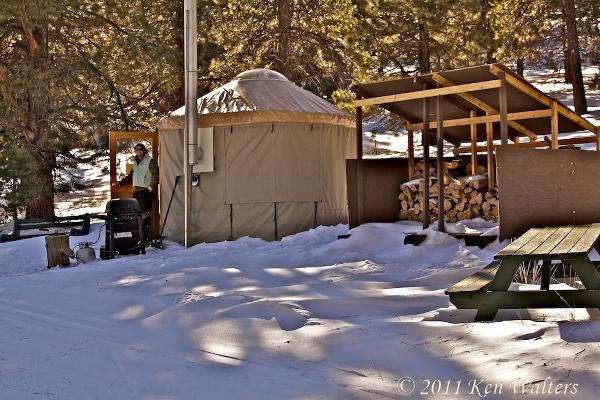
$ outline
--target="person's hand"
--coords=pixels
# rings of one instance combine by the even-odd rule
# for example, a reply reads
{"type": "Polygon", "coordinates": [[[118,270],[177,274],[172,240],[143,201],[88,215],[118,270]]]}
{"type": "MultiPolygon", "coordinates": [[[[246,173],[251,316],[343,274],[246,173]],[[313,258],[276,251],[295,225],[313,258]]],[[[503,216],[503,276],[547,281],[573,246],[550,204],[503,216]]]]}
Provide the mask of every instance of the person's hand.
{"type": "Polygon", "coordinates": [[[152,186],[148,186],[147,188],[149,192],[153,192],[153,187],[152,186]]]}

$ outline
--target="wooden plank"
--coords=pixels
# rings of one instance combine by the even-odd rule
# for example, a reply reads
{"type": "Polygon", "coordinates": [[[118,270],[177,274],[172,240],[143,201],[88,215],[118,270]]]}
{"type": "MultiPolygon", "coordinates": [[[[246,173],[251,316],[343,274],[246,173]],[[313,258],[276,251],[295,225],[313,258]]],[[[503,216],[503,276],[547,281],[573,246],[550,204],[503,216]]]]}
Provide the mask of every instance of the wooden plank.
{"type": "MultiPolygon", "coordinates": [[[[457,95],[462,98],[468,102],[476,106],[482,110],[486,112],[486,115],[491,115],[500,113],[496,109],[469,93],[457,93],[457,95]]],[[[532,131],[517,122],[509,120],[508,124],[510,127],[523,135],[528,136],[531,140],[535,141],[537,139],[537,135],[532,131]]],[[[455,84],[444,77],[440,73],[434,72],[432,75],[432,79],[444,86],[454,86],[455,84]]]]}
{"type": "MultiPolygon", "coordinates": [[[[550,108],[552,105],[553,100],[525,82],[509,74],[507,74],[499,67],[495,65],[490,65],[490,72],[498,77],[500,73],[505,74],[507,83],[524,93],[550,108]]],[[[584,130],[588,130],[595,133],[598,129],[589,121],[575,113],[573,111],[561,104],[558,104],[558,113],[569,119],[579,125],[584,130]]]]}
{"type": "MultiPolygon", "coordinates": [[[[443,121],[443,126],[448,127],[465,126],[474,124],[478,124],[490,122],[501,122],[501,116],[497,114],[489,114],[485,116],[469,116],[471,117],[452,119],[443,121]]],[[[518,112],[507,114],[508,121],[517,120],[543,118],[551,117],[552,111],[543,109],[545,110],[537,110],[518,112]]],[[[423,128],[423,123],[407,124],[407,129],[419,130],[423,128]]],[[[437,122],[430,122],[430,128],[437,128],[437,122]]]]}
{"type": "Polygon", "coordinates": [[[507,106],[507,85],[506,80],[505,73],[500,73],[496,76],[498,76],[501,83],[499,93],[500,128],[501,138],[501,144],[504,145],[508,144],[508,124],[507,115],[508,111],[507,106]]]}
{"type": "Polygon", "coordinates": [[[600,151],[600,127],[597,128],[596,137],[596,151],[600,151]]]}
{"type": "Polygon", "coordinates": [[[540,290],[549,290],[551,277],[551,270],[552,264],[550,260],[544,260],[541,267],[541,275],[540,290]]]}
{"type": "Polygon", "coordinates": [[[600,275],[593,264],[586,255],[574,259],[570,261],[570,265],[573,269],[586,289],[600,290],[600,275]]]}
{"type": "Polygon", "coordinates": [[[450,300],[458,309],[480,309],[484,308],[511,309],[538,308],[600,308],[600,290],[550,290],[548,291],[490,291],[468,292],[459,292],[450,294],[450,300]]]}
{"type": "MultiPolygon", "coordinates": [[[[561,145],[572,145],[581,144],[596,143],[596,136],[589,136],[587,137],[579,137],[564,139],[559,139],[558,143],[560,148],[561,145]]],[[[548,147],[548,142],[544,141],[540,141],[536,142],[526,142],[516,143],[512,145],[525,148],[548,147]]],[[[467,154],[471,152],[471,146],[462,146],[454,149],[454,155],[467,154]]],[[[483,152],[487,151],[487,146],[478,146],[477,149],[478,152],[483,152]]]]}
{"type": "Polygon", "coordinates": [[[500,265],[500,261],[495,261],[482,269],[458,282],[445,291],[446,294],[462,292],[471,292],[485,290],[486,286],[490,284],[494,277],[500,265]]]}
{"type": "Polygon", "coordinates": [[[585,254],[589,253],[594,246],[598,240],[600,236],[600,223],[595,223],[597,224],[592,224],[582,237],[569,251],[570,254],[579,254],[577,253],[585,254]]]}
{"type": "Polygon", "coordinates": [[[444,149],[443,136],[444,138],[443,123],[443,118],[441,102],[441,96],[436,96],[437,138],[437,146],[436,159],[437,163],[438,203],[438,232],[445,232],[445,223],[444,219],[445,215],[444,208],[445,203],[444,198],[445,194],[444,187],[445,180],[444,173],[444,161],[443,157],[444,149]]]}
{"type": "Polygon", "coordinates": [[[551,253],[554,248],[573,230],[574,226],[564,226],[558,228],[549,238],[536,249],[529,254],[536,255],[545,255],[551,253]]]}
{"type": "Polygon", "coordinates": [[[530,229],[516,240],[511,243],[503,249],[496,254],[495,258],[501,258],[507,256],[512,256],[514,252],[518,251],[522,247],[524,246],[538,234],[541,230],[541,228],[534,228],[530,229]]]}
{"type": "Polygon", "coordinates": [[[485,147],[487,154],[487,162],[488,184],[488,191],[490,192],[494,189],[495,185],[495,178],[494,161],[493,138],[493,125],[490,121],[490,123],[486,123],[486,147],[485,147]]]}
{"type": "Polygon", "coordinates": [[[362,126],[362,107],[356,107],[356,125],[355,129],[357,166],[357,180],[356,185],[357,213],[358,225],[361,225],[364,221],[364,188],[363,165],[363,150],[362,146],[363,142],[362,139],[363,135],[362,126]]]}
{"type": "Polygon", "coordinates": [[[551,148],[555,150],[558,149],[558,135],[559,131],[558,110],[557,103],[555,100],[553,103],[552,101],[551,118],[551,136],[552,134],[551,143],[551,148]]]}
{"type": "Polygon", "coordinates": [[[491,80],[489,81],[485,81],[447,87],[432,89],[426,89],[419,91],[405,93],[392,95],[382,96],[356,100],[353,103],[355,107],[390,103],[434,97],[441,95],[444,95],[499,88],[501,83],[497,80],[491,80]]]}
{"type": "Polygon", "coordinates": [[[116,185],[117,181],[116,168],[117,163],[116,162],[116,138],[117,132],[109,132],[109,170],[110,182],[111,198],[117,198],[117,189],[116,185]]]}
{"type": "MultiPolygon", "coordinates": [[[[477,126],[473,122],[470,126],[471,151],[471,175],[477,175],[477,126]]],[[[476,116],[476,112],[472,110],[470,113],[470,117],[473,118],[476,116]]]]}
{"type": "Polygon", "coordinates": [[[534,251],[550,237],[553,233],[557,231],[558,227],[547,227],[541,229],[535,237],[531,239],[528,243],[517,250],[513,254],[516,256],[524,255],[528,255],[534,251]]]}
{"type": "MultiPolygon", "coordinates": [[[[424,127],[422,131],[423,158],[424,166],[423,173],[424,187],[423,194],[425,206],[423,210],[423,224],[422,222],[423,229],[427,229],[430,223],[429,218],[429,186],[430,180],[429,171],[430,173],[429,164],[429,131],[430,127],[429,120],[429,98],[423,98],[422,102],[423,102],[422,106],[424,127]]],[[[425,90],[428,86],[424,83],[421,87],[425,90]]]]}
{"type": "Polygon", "coordinates": [[[414,131],[412,130],[408,130],[408,174],[409,180],[413,180],[414,178],[414,131]]]}
{"type": "Polygon", "coordinates": [[[554,248],[550,254],[555,255],[560,255],[567,254],[577,243],[581,239],[585,233],[590,227],[590,225],[579,225],[574,227],[568,235],[554,248]]]}

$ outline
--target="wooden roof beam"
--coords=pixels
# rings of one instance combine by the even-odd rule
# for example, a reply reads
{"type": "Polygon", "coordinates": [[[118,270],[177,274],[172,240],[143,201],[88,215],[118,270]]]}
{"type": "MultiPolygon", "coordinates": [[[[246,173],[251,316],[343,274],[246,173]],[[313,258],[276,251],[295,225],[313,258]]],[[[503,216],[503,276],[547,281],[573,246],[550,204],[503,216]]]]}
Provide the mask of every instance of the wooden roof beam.
{"type": "MultiPolygon", "coordinates": [[[[576,145],[581,144],[596,143],[596,136],[589,136],[587,137],[580,137],[560,139],[558,141],[558,145],[576,145]]],[[[515,143],[510,145],[512,146],[528,148],[552,147],[551,140],[544,136],[544,140],[532,142],[515,143]]],[[[470,145],[466,146],[456,147],[453,151],[455,155],[464,154],[469,154],[472,150],[470,145]]],[[[477,146],[477,152],[485,152],[487,148],[484,146],[477,146]]],[[[494,147],[497,145],[493,145],[494,147]]]]}
{"type": "Polygon", "coordinates": [[[355,107],[399,102],[404,101],[420,99],[445,95],[498,88],[500,87],[500,80],[491,80],[489,81],[485,81],[447,87],[410,92],[398,94],[355,100],[353,104],[355,107]]]}
{"type": "MultiPolygon", "coordinates": [[[[459,96],[468,102],[476,106],[487,113],[492,114],[499,114],[498,110],[497,110],[469,93],[455,93],[459,96]]],[[[511,128],[524,135],[528,136],[531,140],[535,141],[537,137],[536,133],[528,129],[522,125],[516,122],[509,120],[508,124],[511,128]]],[[[446,87],[451,87],[456,86],[455,84],[444,77],[440,73],[434,72],[432,75],[432,79],[438,83],[446,87]]]]}
{"type": "MultiPolygon", "coordinates": [[[[552,103],[556,100],[554,100],[540,92],[526,83],[506,72],[506,82],[518,90],[529,96],[548,107],[552,109],[552,103]]],[[[559,103],[557,106],[558,113],[580,126],[584,130],[588,130],[598,135],[598,128],[590,122],[577,114],[565,106],[559,103]]],[[[491,64],[490,67],[490,72],[497,76],[501,73],[505,73],[505,71],[496,65],[491,64]]]]}
{"type": "MultiPolygon", "coordinates": [[[[491,122],[499,122],[501,117],[499,114],[490,115],[446,120],[443,121],[443,127],[448,127],[465,126],[473,124],[481,124],[491,122]]],[[[552,110],[542,109],[544,110],[539,110],[511,113],[507,115],[508,121],[549,117],[552,115],[552,110]]],[[[411,124],[407,125],[407,130],[418,130],[423,128],[422,122],[417,124],[411,124]]],[[[430,122],[430,128],[433,129],[437,128],[437,122],[430,122]]]]}

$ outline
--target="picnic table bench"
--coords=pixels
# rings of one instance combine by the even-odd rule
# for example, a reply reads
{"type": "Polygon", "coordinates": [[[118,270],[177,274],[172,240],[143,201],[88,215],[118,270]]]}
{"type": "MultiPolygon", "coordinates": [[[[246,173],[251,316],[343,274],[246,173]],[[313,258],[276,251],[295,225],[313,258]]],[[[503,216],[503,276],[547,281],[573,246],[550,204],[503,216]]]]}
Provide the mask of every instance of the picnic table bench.
{"type": "Polygon", "coordinates": [[[458,308],[477,309],[475,321],[493,320],[499,309],[546,308],[573,308],[577,307],[600,308],[600,274],[589,257],[589,253],[598,243],[600,236],[600,223],[585,225],[571,225],[567,226],[530,229],[524,234],[495,255],[494,262],[446,290],[451,302],[458,308]],[[508,290],[520,265],[530,261],[542,261],[540,290],[514,291],[508,290]],[[550,290],[550,273],[553,261],[558,261],[570,266],[578,276],[584,288],[580,290],[550,290]]]}
{"type": "Polygon", "coordinates": [[[68,232],[70,236],[84,236],[90,233],[91,214],[83,214],[85,215],[48,218],[33,218],[29,219],[15,218],[13,221],[12,233],[8,234],[0,234],[0,243],[10,241],[14,241],[33,237],[44,236],[55,232],[51,230],[64,229],[69,228],[68,232]],[[36,232],[23,234],[23,231],[35,231],[36,232]]]}

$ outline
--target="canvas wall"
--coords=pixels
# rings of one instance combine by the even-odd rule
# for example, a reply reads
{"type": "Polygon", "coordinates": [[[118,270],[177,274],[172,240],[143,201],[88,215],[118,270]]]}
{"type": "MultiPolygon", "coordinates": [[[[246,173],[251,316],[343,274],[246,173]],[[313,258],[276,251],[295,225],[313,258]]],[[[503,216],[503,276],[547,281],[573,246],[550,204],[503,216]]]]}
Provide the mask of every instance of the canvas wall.
{"type": "MultiPolygon", "coordinates": [[[[227,127],[214,127],[214,172],[200,174],[199,185],[192,188],[192,230],[191,239],[193,243],[218,241],[247,236],[258,237],[271,240],[320,225],[347,223],[347,203],[345,169],[345,159],[354,157],[354,132],[350,128],[330,125],[292,124],[277,123],[227,127]]],[[[183,130],[160,130],[162,176],[161,181],[162,214],[164,216],[176,175],[183,175],[183,130]]],[[[169,239],[183,243],[183,184],[177,188],[165,228],[165,232],[169,239]]]]}

